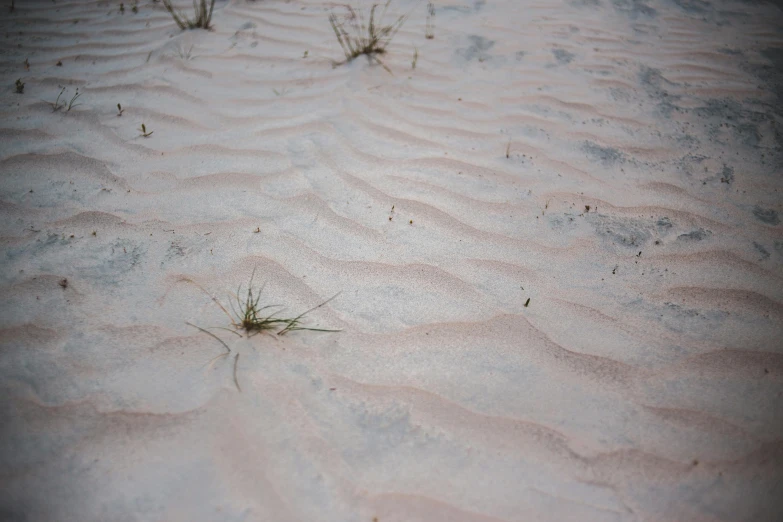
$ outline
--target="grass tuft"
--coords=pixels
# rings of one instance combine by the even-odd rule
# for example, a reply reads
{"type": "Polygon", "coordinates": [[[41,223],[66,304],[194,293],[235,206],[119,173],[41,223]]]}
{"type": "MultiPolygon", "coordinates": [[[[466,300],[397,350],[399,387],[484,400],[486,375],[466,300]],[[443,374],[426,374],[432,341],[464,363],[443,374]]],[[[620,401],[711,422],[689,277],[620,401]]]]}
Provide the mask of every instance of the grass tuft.
{"type": "Polygon", "coordinates": [[[329,20],[339,44],[344,52],[345,60],[332,63],[335,67],[350,62],[359,56],[366,55],[370,64],[374,60],[391,73],[390,69],[379,59],[379,55],[386,54],[386,48],[407,19],[408,15],[402,15],[390,24],[384,25],[382,21],[392,0],[387,0],[383,5],[382,11],[377,15],[377,11],[380,4],[373,4],[370,10],[369,23],[366,23],[364,13],[360,10],[356,10],[348,4],[344,6],[347,12],[345,16],[339,17],[333,10],[329,16],[329,20]]]}
{"type": "Polygon", "coordinates": [[[193,4],[195,17],[191,19],[184,15],[172,5],[172,0],[162,0],[164,7],[169,11],[175,22],[182,30],[202,28],[203,29],[209,29],[215,0],[210,0],[208,5],[207,0],[193,0],[193,4]]]}
{"type": "Polygon", "coordinates": [[[253,288],[254,270],[244,300],[239,297],[242,292],[240,285],[237,292],[236,299],[237,308],[232,310],[235,316],[232,322],[235,328],[240,329],[251,335],[277,329],[277,335],[281,336],[293,331],[302,330],[329,332],[339,332],[340,330],[313,328],[301,326],[303,316],[323,306],[338,296],[339,293],[329,299],[293,318],[286,318],[277,316],[278,311],[272,310],[282,308],[282,305],[259,305],[264,286],[256,292],[253,288]]]}
{"type": "MultiPolygon", "coordinates": [[[[282,305],[259,305],[264,286],[257,290],[253,289],[254,269],[249,282],[247,293],[243,299],[241,284],[235,297],[237,309],[231,302],[230,307],[234,313],[233,317],[220,303],[217,298],[213,297],[202,287],[190,279],[184,279],[194,284],[212,298],[212,299],[230,319],[234,330],[228,328],[212,327],[225,330],[242,337],[236,330],[244,331],[250,337],[259,333],[266,333],[270,335],[270,331],[275,331],[279,337],[293,331],[304,330],[322,332],[338,332],[342,330],[314,328],[302,326],[303,318],[309,313],[325,305],[337,297],[339,293],[318,305],[292,318],[278,317],[276,312],[271,310],[280,309],[282,305]]],[[[206,329],[186,321],[187,324],[216,339],[226,350],[211,360],[208,364],[210,368],[218,360],[229,356],[232,352],[231,348],[219,337],[206,329]]],[[[236,353],[234,359],[233,378],[238,391],[242,392],[237,376],[239,353],[236,353]]]]}

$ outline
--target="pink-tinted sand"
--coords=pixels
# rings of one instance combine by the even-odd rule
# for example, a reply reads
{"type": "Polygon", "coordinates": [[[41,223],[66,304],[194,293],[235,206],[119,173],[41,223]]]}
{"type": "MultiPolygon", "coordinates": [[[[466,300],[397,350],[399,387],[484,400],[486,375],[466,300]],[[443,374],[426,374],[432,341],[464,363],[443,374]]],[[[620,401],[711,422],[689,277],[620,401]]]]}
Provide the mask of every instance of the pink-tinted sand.
{"type": "Polygon", "coordinates": [[[382,58],[391,73],[362,59],[333,69],[342,55],[327,18],[333,2],[218,0],[211,31],[180,31],[160,3],[110,1],[21,1],[0,11],[0,296],[0,519],[14,521],[402,521],[775,521],[783,508],[783,13],[774,3],[722,0],[434,1],[434,39],[426,39],[427,2],[394,0],[387,16],[410,15],[382,58]],[[211,328],[227,347],[195,327],[231,327],[224,311],[254,273],[264,304],[281,304],[293,316],[341,292],[337,298],[306,316],[306,326],[342,329],[341,333],[298,332],[250,337],[211,328]],[[66,101],[81,93],[71,111],[51,107],[62,87],[66,101]]]}

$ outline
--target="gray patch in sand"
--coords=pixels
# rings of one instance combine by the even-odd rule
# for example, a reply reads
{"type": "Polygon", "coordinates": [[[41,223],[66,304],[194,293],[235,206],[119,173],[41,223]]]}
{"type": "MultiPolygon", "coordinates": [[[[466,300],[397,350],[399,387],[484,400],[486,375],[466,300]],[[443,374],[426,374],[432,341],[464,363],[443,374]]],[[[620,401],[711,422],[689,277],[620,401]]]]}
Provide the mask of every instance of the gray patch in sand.
{"type": "Polygon", "coordinates": [[[638,78],[641,85],[650,98],[656,102],[659,110],[665,115],[669,115],[674,110],[680,110],[676,103],[680,100],[681,96],[671,94],[668,89],[669,88],[678,86],[664,77],[659,69],[642,66],[639,72],[638,78]]]}
{"type": "Polygon", "coordinates": [[[641,247],[652,239],[652,233],[655,229],[655,224],[644,220],[598,215],[585,214],[585,216],[593,227],[598,235],[609,245],[619,247],[624,251],[631,250],[635,250],[641,247]]]}
{"type": "Polygon", "coordinates": [[[723,144],[721,136],[726,137],[727,131],[733,140],[748,147],[755,148],[759,146],[764,135],[770,135],[780,148],[783,144],[781,125],[768,110],[760,111],[751,109],[748,104],[741,104],[731,99],[710,99],[702,106],[692,109],[693,113],[704,120],[709,135],[715,142],[723,144]]]}
{"type": "Polygon", "coordinates": [[[700,228],[686,234],[682,234],[677,237],[677,240],[686,241],[700,241],[712,235],[711,231],[700,228]]]}
{"type": "Polygon", "coordinates": [[[585,141],[582,146],[583,151],[594,158],[599,160],[606,164],[612,164],[625,161],[626,159],[625,155],[620,151],[611,147],[603,147],[593,142],[585,141]]]}
{"type": "Polygon", "coordinates": [[[764,246],[759,243],[754,241],[753,244],[756,251],[760,253],[762,257],[761,258],[760,260],[764,260],[770,257],[770,252],[766,250],[764,246]]]}
{"type": "Polygon", "coordinates": [[[669,329],[677,332],[692,331],[696,331],[713,328],[727,318],[729,314],[727,312],[718,310],[702,310],[684,307],[675,303],[668,302],[664,302],[660,310],[662,312],[659,316],[659,321],[669,329]]]}
{"type": "Polygon", "coordinates": [[[642,0],[612,0],[615,9],[632,19],[636,19],[640,17],[654,17],[657,15],[657,11],[642,0]]]}
{"type": "MultiPolygon", "coordinates": [[[[764,64],[756,67],[756,74],[764,81],[780,102],[783,102],[783,47],[769,47],[760,51],[761,56],[770,62],[771,65],[764,64]]],[[[778,112],[782,112],[779,108],[778,112]]]]}
{"type": "Polygon", "coordinates": [[[467,61],[476,60],[481,61],[485,61],[491,58],[491,55],[487,52],[494,46],[495,41],[487,39],[481,36],[475,35],[470,35],[468,38],[472,44],[466,48],[457,49],[455,52],[467,61]]]}
{"type": "Polygon", "coordinates": [[[656,223],[656,227],[658,228],[659,232],[667,231],[673,227],[673,223],[671,222],[670,218],[666,217],[661,217],[656,223]]]}
{"type": "Polygon", "coordinates": [[[128,239],[117,239],[108,244],[89,236],[70,239],[67,235],[48,233],[46,239],[40,239],[12,249],[5,249],[5,262],[12,262],[18,259],[36,259],[36,269],[43,272],[60,273],[65,270],[81,278],[112,284],[117,284],[122,276],[132,270],[143,260],[147,250],[139,243],[128,239]]]}
{"type": "Polygon", "coordinates": [[[764,209],[757,205],[753,209],[753,215],[760,221],[766,224],[774,226],[780,224],[780,219],[777,212],[772,209],[764,209]]]}
{"type": "Polygon", "coordinates": [[[572,62],[575,57],[576,56],[572,53],[563,49],[553,49],[552,53],[559,64],[567,64],[572,62]]]}
{"type": "Polygon", "coordinates": [[[713,11],[711,3],[704,0],[671,0],[674,4],[684,11],[691,14],[700,15],[713,11]]]}
{"type": "Polygon", "coordinates": [[[734,180],[734,168],[724,165],[721,174],[720,182],[722,183],[731,184],[734,180]]]}

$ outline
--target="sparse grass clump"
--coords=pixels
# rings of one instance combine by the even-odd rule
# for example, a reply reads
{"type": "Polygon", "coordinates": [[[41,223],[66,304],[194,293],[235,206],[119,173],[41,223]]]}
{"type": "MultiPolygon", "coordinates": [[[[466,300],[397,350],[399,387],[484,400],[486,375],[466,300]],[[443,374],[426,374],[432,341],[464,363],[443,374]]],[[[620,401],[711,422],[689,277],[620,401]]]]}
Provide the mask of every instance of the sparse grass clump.
{"type": "Polygon", "coordinates": [[[16,93],[21,94],[25,91],[24,90],[25,83],[21,81],[21,78],[18,78],[15,83],[15,87],[16,93]]]}
{"type": "Polygon", "coordinates": [[[193,4],[195,17],[191,19],[183,15],[172,4],[172,0],[162,0],[164,7],[169,11],[175,22],[182,30],[199,28],[206,29],[210,28],[211,19],[214,6],[215,0],[210,0],[209,3],[205,0],[193,0],[193,4]]]}
{"type": "Polygon", "coordinates": [[[263,286],[255,293],[252,286],[255,270],[248,286],[247,295],[243,298],[239,298],[242,291],[240,286],[237,291],[236,300],[237,309],[230,304],[235,317],[231,322],[235,328],[243,330],[250,335],[278,329],[276,333],[281,336],[292,331],[301,330],[328,332],[336,332],[340,330],[325,329],[305,327],[301,326],[303,316],[323,306],[335,298],[338,294],[316,306],[304,312],[293,318],[285,318],[276,316],[277,312],[267,313],[271,310],[280,309],[283,305],[271,305],[259,306],[263,286]]]}
{"type": "MultiPolygon", "coordinates": [[[[235,296],[236,308],[233,301],[229,301],[233,316],[225,309],[215,297],[210,296],[213,300],[229,318],[234,329],[218,327],[241,337],[242,335],[236,330],[243,331],[249,338],[259,333],[265,333],[269,335],[273,332],[280,337],[292,331],[302,330],[322,332],[337,332],[341,330],[316,328],[302,326],[302,321],[305,315],[325,305],[337,297],[339,293],[316,306],[292,318],[282,317],[278,315],[281,311],[282,305],[259,305],[264,286],[257,290],[253,289],[254,270],[251,276],[245,296],[240,285],[235,296]]],[[[208,363],[210,367],[218,360],[230,355],[232,351],[228,344],[213,333],[206,329],[188,322],[186,323],[209,335],[222,344],[226,351],[214,358],[208,363]]],[[[234,359],[233,377],[237,389],[241,391],[237,377],[237,370],[239,353],[236,353],[234,359]]],[[[187,280],[193,283],[209,295],[201,286],[192,281],[187,280]]]]}
{"type": "Polygon", "coordinates": [[[341,18],[332,11],[329,16],[329,21],[345,54],[345,60],[332,63],[335,67],[351,61],[360,56],[365,55],[370,63],[374,60],[390,72],[389,68],[379,59],[379,55],[386,54],[386,48],[407,19],[407,15],[400,16],[392,24],[384,25],[382,21],[392,0],[387,0],[383,5],[382,11],[377,15],[379,4],[373,4],[370,10],[369,23],[366,23],[364,13],[360,10],[356,10],[349,5],[344,6],[348,13],[341,18]]]}

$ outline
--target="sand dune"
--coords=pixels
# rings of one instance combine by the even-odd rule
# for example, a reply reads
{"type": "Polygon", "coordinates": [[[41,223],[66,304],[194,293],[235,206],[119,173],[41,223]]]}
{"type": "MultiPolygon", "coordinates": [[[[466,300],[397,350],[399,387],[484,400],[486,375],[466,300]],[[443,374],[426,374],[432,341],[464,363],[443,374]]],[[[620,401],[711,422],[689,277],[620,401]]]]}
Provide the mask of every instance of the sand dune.
{"type": "Polygon", "coordinates": [[[783,11],[775,3],[732,0],[434,1],[434,39],[426,39],[427,2],[394,0],[387,18],[410,14],[382,59],[391,73],[362,59],[333,68],[342,55],[327,17],[337,3],[302,0],[217,0],[211,30],[180,31],[160,3],[29,0],[0,12],[3,89],[0,128],[0,233],[2,240],[0,327],[1,428],[0,519],[16,521],[522,521],[773,521],[783,512],[783,125],[783,11]],[[293,316],[340,294],[305,317],[305,326],[342,330],[246,337],[211,327],[232,327],[228,313],[254,273],[265,304],[281,304],[293,316]],[[80,93],[71,110],[51,108],[62,88],[61,103],[80,93]]]}

